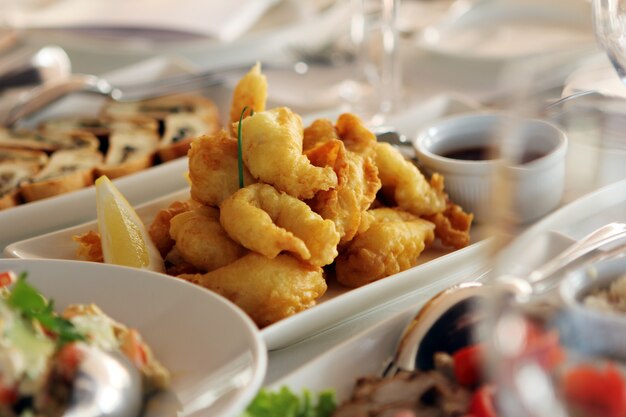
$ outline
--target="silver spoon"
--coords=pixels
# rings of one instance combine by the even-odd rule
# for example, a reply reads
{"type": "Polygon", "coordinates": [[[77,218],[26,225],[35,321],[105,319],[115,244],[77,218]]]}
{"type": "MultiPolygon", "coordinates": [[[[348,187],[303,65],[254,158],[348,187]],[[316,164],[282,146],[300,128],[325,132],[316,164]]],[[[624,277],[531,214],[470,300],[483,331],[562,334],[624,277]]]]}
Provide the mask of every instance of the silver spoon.
{"type": "MultiPolygon", "coordinates": [[[[412,371],[416,369],[428,370],[434,367],[434,354],[443,351],[450,353],[470,343],[476,334],[481,334],[481,329],[475,326],[484,323],[485,303],[495,287],[483,285],[477,282],[457,285],[447,289],[433,297],[418,313],[404,331],[396,348],[395,354],[383,372],[383,376],[392,376],[401,370],[412,371]]],[[[557,273],[582,261],[594,262],[623,253],[626,248],[626,244],[619,245],[606,252],[593,252],[598,248],[626,238],[626,225],[621,223],[611,223],[598,229],[572,245],[555,258],[530,273],[529,279],[512,276],[505,277],[498,288],[514,296],[525,298],[534,293],[544,293],[558,282],[555,278],[557,273]],[[590,260],[590,253],[594,253],[590,260]]]]}
{"type": "Polygon", "coordinates": [[[141,378],[138,371],[125,356],[118,352],[107,352],[85,344],[78,344],[79,348],[84,353],[84,357],[79,366],[74,383],[74,388],[70,406],[64,413],[62,417],[131,417],[138,416],[142,407],[142,393],[141,378]]]}
{"type": "Polygon", "coordinates": [[[5,56],[0,63],[0,92],[12,88],[42,84],[54,80],[65,79],[71,72],[71,63],[67,54],[62,48],[55,46],[46,46],[34,52],[31,50],[21,50],[8,56],[5,56]]]}

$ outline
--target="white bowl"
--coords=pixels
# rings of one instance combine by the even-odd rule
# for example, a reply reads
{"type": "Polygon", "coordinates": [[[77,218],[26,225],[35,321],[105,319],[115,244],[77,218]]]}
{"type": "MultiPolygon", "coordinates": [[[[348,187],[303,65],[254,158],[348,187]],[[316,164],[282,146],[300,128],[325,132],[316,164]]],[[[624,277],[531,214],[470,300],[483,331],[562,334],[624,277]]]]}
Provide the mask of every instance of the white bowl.
{"type": "Polygon", "coordinates": [[[560,296],[566,308],[564,312],[560,315],[559,324],[562,339],[567,343],[585,351],[589,354],[607,355],[624,359],[626,358],[626,339],[623,334],[626,329],[626,314],[612,311],[605,311],[586,306],[583,298],[599,289],[608,288],[613,281],[626,274],[626,256],[621,256],[616,258],[604,260],[575,270],[567,275],[559,285],[560,296]]]}
{"type": "Polygon", "coordinates": [[[261,386],[267,368],[267,351],[257,328],[244,312],[223,297],[185,281],[153,272],[101,263],[54,260],[1,259],[0,271],[12,270],[18,273],[27,272],[29,282],[62,309],[71,304],[96,304],[112,318],[139,331],[157,357],[172,374],[171,389],[149,398],[145,417],[160,417],[180,414],[192,417],[227,417],[240,415],[261,386]]]}
{"type": "MultiPolygon", "coordinates": [[[[414,144],[420,164],[428,174],[437,172],[445,176],[445,189],[452,200],[474,214],[476,221],[485,221],[493,216],[492,182],[500,163],[497,159],[481,160],[464,160],[441,156],[447,153],[472,148],[492,148],[498,135],[509,133],[505,129],[513,124],[513,119],[503,114],[476,113],[450,117],[438,121],[422,130],[417,135],[414,144]]],[[[567,139],[565,133],[553,124],[541,120],[525,119],[516,124],[514,132],[515,143],[522,143],[526,152],[542,155],[523,165],[509,166],[502,171],[503,178],[509,181],[514,197],[515,210],[519,221],[523,223],[535,220],[552,210],[560,203],[563,194],[565,171],[565,156],[567,145],[567,139]]]]}

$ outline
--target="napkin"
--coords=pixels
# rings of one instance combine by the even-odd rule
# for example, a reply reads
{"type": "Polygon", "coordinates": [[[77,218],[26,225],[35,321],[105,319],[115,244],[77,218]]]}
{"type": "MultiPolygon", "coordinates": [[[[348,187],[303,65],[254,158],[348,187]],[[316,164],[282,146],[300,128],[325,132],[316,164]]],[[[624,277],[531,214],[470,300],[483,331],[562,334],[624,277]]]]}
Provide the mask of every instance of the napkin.
{"type": "Polygon", "coordinates": [[[40,7],[27,10],[16,7],[15,13],[9,13],[9,23],[14,26],[35,29],[79,29],[114,30],[131,35],[137,35],[138,31],[159,32],[175,32],[210,37],[225,41],[235,40],[245,33],[272,6],[279,0],[150,0],[55,0],[43,3],[40,7]]]}

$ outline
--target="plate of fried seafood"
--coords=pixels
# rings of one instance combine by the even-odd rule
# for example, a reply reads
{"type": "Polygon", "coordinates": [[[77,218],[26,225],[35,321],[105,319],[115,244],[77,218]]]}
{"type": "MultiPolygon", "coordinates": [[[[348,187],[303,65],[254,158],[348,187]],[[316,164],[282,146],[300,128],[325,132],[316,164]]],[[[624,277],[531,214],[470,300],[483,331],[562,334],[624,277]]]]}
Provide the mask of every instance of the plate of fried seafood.
{"type": "Polygon", "coordinates": [[[105,368],[116,375],[115,387],[108,386],[107,408],[116,409],[117,386],[132,390],[138,389],[144,416],[152,417],[177,415],[202,416],[232,416],[242,411],[261,385],[266,370],[267,352],[255,326],[248,317],[223,298],[190,284],[153,272],[97,263],[42,260],[3,259],[0,263],[0,315],[2,326],[0,350],[4,371],[0,377],[0,412],[3,416],[34,415],[61,415],[67,410],[76,413],[76,408],[87,399],[94,382],[88,370],[105,368]],[[116,357],[139,372],[119,373],[119,362],[109,360],[116,357]]]}
{"type": "MultiPolygon", "coordinates": [[[[413,291],[435,283],[438,275],[451,268],[471,265],[485,247],[484,243],[469,245],[472,216],[448,199],[444,189],[444,177],[435,173],[428,179],[393,146],[379,141],[355,114],[342,114],[334,121],[319,118],[304,128],[300,116],[286,107],[266,109],[267,83],[258,63],[239,82],[234,91],[230,115],[231,129],[195,138],[188,154],[190,188],[135,208],[163,259],[168,274],[219,293],[241,307],[262,330],[270,349],[282,347],[413,291]]],[[[21,257],[102,260],[96,221],[9,245],[5,251],[6,255],[21,257]]]]}

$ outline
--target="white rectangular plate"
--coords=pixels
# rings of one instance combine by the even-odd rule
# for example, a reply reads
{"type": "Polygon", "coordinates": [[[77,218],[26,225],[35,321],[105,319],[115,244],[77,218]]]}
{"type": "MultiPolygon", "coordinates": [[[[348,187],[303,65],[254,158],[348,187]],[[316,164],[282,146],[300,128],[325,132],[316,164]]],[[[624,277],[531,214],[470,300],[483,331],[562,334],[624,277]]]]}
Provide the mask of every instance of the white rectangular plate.
{"type": "MultiPolygon", "coordinates": [[[[357,315],[365,313],[386,303],[436,285],[441,277],[460,271],[470,274],[482,267],[488,254],[486,242],[482,241],[463,249],[452,252],[436,247],[430,248],[420,256],[418,266],[382,280],[352,290],[330,282],[328,292],[319,300],[318,305],[267,327],[262,330],[264,338],[269,349],[279,349],[345,321],[357,315]]],[[[76,246],[71,237],[92,230],[97,230],[96,220],[11,244],[5,248],[5,256],[24,258],[44,258],[76,260],[76,246]]],[[[189,198],[189,189],[185,188],[137,207],[136,211],[145,224],[150,224],[154,216],[159,210],[168,206],[173,201],[189,198]]]]}

